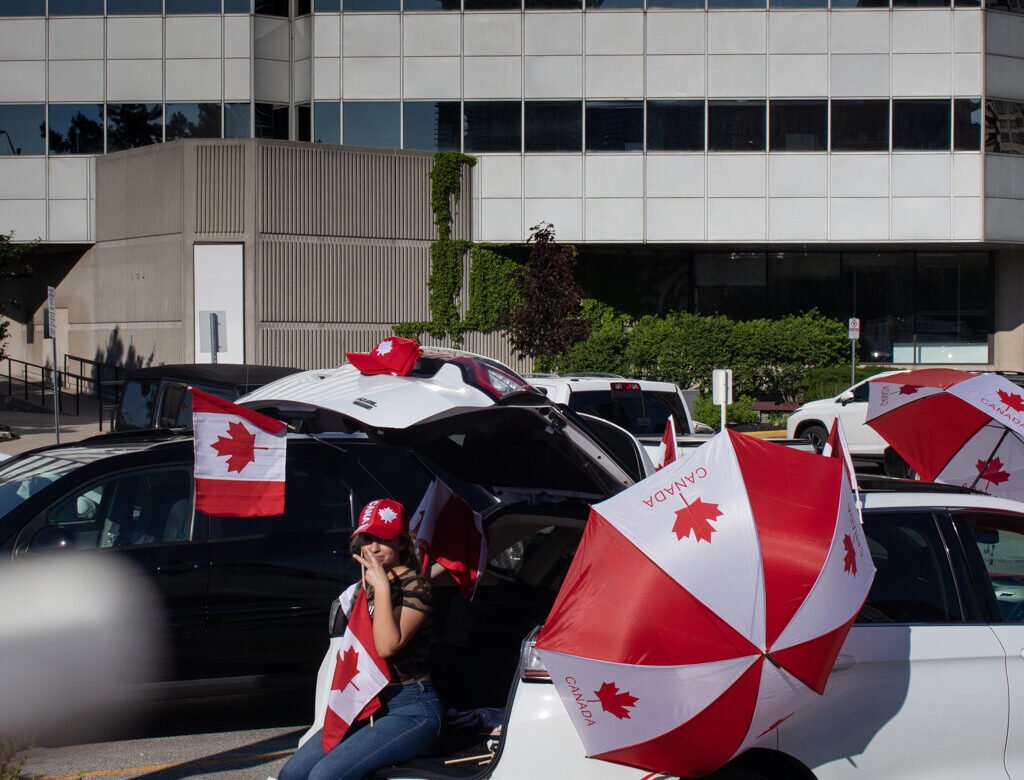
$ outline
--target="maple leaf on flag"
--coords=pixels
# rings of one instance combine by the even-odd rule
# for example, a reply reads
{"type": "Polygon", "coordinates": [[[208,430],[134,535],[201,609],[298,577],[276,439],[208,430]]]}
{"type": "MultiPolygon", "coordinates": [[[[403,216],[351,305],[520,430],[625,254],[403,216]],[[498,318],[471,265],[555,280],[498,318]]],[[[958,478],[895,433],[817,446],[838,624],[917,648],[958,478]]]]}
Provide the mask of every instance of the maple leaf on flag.
{"type": "Polygon", "coordinates": [[[620,692],[616,684],[611,682],[604,682],[600,688],[594,692],[600,702],[602,709],[620,719],[630,719],[630,714],[626,708],[636,706],[638,699],[627,692],[620,692]]]}
{"type": "Polygon", "coordinates": [[[377,354],[382,356],[387,354],[392,351],[393,345],[390,339],[387,339],[380,342],[377,346],[375,350],[377,354]]]}
{"type": "Polygon", "coordinates": [[[899,394],[902,395],[908,395],[915,394],[920,388],[920,386],[909,384],[905,384],[900,387],[899,394]]]}
{"type": "Polygon", "coordinates": [[[843,543],[845,551],[844,560],[844,571],[849,571],[855,578],[857,573],[856,556],[855,550],[853,544],[852,537],[848,534],[844,534],[843,543]]]}
{"type": "Polygon", "coordinates": [[[227,436],[221,436],[210,446],[216,450],[219,456],[228,458],[228,471],[240,472],[250,463],[255,461],[255,436],[241,422],[230,422],[227,436]]]}
{"type": "Polygon", "coordinates": [[[986,461],[979,459],[976,464],[976,468],[980,474],[980,478],[992,484],[1001,484],[1007,481],[1010,477],[1009,473],[1004,470],[1000,458],[995,457],[986,465],[986,461]]]}
{"type": "Polygon", "coordinates": [[[335,674],[332,686],[332,690],[342,691],[351,683],[356,690],[360,689],[352,682],[358,673],[358,665],[359,653],[354,647],[350,647],[345,650],[344,654],[339,653],[339,659],[335,670],[335,674]]]}
{"type": "Polygon", "coordinates": [[[1001,401],[1009,408],[1017,412],[1024,411],[1024,397],[1016,393],[1008,393],[1001,389],[997,391],[997,393],[1001,401]]]}
{"type": "Polygon", "coordinates": [[[723,515],[718,508],[718,504],[712,503],[704,503],[701,498],[697,499],[683,508],[675,511],[675,519],[672,529],[679,540],[690,536],[691,532],[698,543],[702,541],[711,542],[711,536],[716,530],[711,521],[723,515]]]}

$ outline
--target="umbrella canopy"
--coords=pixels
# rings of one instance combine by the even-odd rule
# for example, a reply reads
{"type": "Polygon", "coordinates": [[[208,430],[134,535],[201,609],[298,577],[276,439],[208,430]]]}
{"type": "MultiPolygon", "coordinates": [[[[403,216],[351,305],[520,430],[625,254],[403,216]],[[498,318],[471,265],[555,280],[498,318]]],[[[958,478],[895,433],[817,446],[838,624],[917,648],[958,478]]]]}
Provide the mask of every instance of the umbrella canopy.
{"type": "Polygon", "coordinates": [[[978,374],[952,369],[922,369],[869,381],[869,408],[865,419],[907,462],[923,480],[974,487],[1002,497],[1024,499],[1024,395],[1019,387],[998,374],[978,374]]]}
{"type": "Polygon", "coordinates": [[[696,777],[713,771],[769,733],[808,699],[822,692],[841,645],[868,592],[874,571],[855,503],[840,459],[820,457],[726,430],[688,456],[608,500],[594,506],[576,556],[536,645],[581,738],[587,755],[656,772],[696,777]]]}

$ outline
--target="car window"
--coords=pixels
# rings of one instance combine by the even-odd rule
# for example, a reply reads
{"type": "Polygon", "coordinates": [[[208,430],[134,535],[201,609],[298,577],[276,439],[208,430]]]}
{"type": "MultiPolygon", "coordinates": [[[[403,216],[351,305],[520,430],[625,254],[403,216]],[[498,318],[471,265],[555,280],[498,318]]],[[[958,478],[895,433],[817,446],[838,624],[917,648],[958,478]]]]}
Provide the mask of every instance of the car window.
{"type": "Polygon", "coordinates": [[[58,479],[82,466],[81,462],[55,457],[44,453],[37,455],[28,455],[0,469],[0,518],[23,502],[58,479]]]}
{"type": "MultiPolygon", "coordinates": [[[[160,404],[160,408],[155,427],[177,427],[182,425],[181,413],[186,396],[190,396],[186,386],[178,384],[165,384],[160,404]]],[[[191,426],[190,412],[186,424],[190,428],[191,426]]],[[[189,413],[191,408],[189,403],[189,413]]]]}
{"type": "Polygon", "coordinates": [[[353,527],[351,489],[340,477],[336,469],[326,462],[314,459],[289,458],[286,468],[285,514],[281,515],[252,517],[208,517],[210,540],[348,528],[353,527]]]}
{"type": "Polygon", "coordinates": [[[76,549],[116,547],[186,541],[190,538],[192,511],[192,470],[184,466],[171,467],[129,472],[88,485],[65,497],[46,512],[46,525],[60,527],[68,532],[76,549]]]}
{"type": "Polygon", "coordinates": [[[139,429],[151,427],[159,386],[159,380],[128,380],[124,386],[120,403],[118,407],[116,423],[115,427],[119,430],[139,429]]]}
{"type": "Polygon", "coordinates": [[[569,406],[575,411],[590,414],[611,421],[635,435],[654,434],[661,435],[664,431],[666,422],[670,414],[675,418],[676,433],[680,435],[689,433],[687,418],[678,395],[667,392],[601,390],[603,391],[576,391],[570,397],[569,406]]]}
{"type": "Polygon", "coordinates": [[[869,401],[870,383],[868,382],[864,382],[854,388],[853,389],[853,401],[866,403],[869,401]]]}
{"type": "Polygon", "coordinates": [[[958,523],[966,523],[970,532],[966,537],[975,544],[986,571],[994,600],[1003,622],[1024,622],[1024,519],[1018,516],[965,514],[957,517],[958,523]]]}
{"type": "Polygon", "coordinates": [[[887,512],[869,512],[864,514],[864,529],[871,555],[877,571],[867,600],[857,622],[937,623],[962,621],[962,611],[942,538],[939,533],[933,513],[920,511],[887,512]]]}

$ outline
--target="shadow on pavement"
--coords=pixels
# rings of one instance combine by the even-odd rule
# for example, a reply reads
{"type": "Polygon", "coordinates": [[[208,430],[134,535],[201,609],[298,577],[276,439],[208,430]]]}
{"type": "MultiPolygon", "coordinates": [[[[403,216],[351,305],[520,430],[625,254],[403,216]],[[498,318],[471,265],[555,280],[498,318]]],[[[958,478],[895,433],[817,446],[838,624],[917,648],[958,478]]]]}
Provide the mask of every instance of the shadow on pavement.
{"type": "Polygon", "coordinates": [[[178,780],[183,778],[206,777],[214,776],[219,772],[230,772],[264,765],[268,762],[286,758],[294,751],[299,737],[304,733],[305,727],[291,732],[190,761],[184,762],[168,768],[142,774],[136,776],[158,780],[178,780]]]}

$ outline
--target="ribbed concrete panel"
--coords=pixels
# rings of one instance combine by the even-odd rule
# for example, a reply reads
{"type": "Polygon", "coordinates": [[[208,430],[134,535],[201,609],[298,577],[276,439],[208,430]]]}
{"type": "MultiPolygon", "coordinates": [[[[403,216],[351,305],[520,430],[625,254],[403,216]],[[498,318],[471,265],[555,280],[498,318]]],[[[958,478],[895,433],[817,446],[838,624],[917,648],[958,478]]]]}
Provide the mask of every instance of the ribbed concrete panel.
{"type": "Polygon", "coordinates": [[[239,234],[245,231],[245,215],[244,211],[246,186],[245,177],[245,146],[241,143],[228,145],[224,144],[201,145],[196,148],[196,198],[195,233],[239,234]]]}
{"type": "Polygon", "coordinates": [[[151,146],[96,158],[96,203],[103,205],[96,213],[96,238],[97,242],[180,233],[183,229],[183,164],[184,146],[180,144],[151,146]]]}

